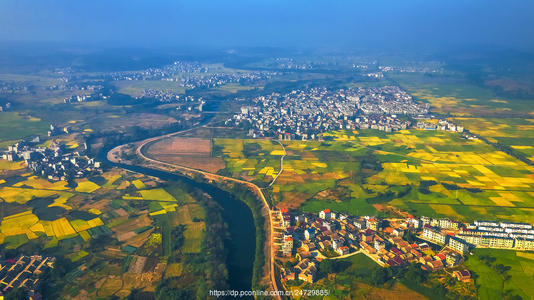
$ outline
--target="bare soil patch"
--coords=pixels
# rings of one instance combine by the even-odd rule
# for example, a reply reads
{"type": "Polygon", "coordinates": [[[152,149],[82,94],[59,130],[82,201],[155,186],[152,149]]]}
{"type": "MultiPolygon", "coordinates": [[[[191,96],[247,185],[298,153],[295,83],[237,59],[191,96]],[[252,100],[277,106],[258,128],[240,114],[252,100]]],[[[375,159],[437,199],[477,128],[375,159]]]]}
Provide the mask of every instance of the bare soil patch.
{"type": "Polygon", "coordinates": [[[295,210],[296,209],[310,197],[312,195],[302,193],[294,192],[283,192],[283,198],[282,202],[277,203],[276,206],[278,209],[282,209],[286,208],[291,210],[295,210]]]}
{"type": "Polygon", "coordinates": [[[150,145],[147,150],[147,155],[154,159],[168,163],[215,173],[219,170],[225,168],[224,162],[221,158],[213,157],[211,156],[212,144],[210,139],[175,137],[169,137],[156,142],[150,145]]]}
{"type": "Polygon", "coordinates": [[[418,300],[428,299],[420,294],[409,289],[400,283],[396,283],[391,287],[387,289],[385,288],[381,288],[373,287],[369,285],[362,283],[357,284],[359,290],[358,297],[366,299],[381,299],[418,300]]]}

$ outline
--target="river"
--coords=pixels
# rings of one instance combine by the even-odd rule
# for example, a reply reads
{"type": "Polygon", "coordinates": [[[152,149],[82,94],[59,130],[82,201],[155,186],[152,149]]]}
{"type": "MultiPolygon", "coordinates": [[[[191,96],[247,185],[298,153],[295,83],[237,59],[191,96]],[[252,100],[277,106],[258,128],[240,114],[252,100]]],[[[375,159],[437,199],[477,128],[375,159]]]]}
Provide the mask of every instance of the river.
{"type": "Polygon", "coordinates": [[[209,184],[195,181],[187,177],[159,170],[142,167],[116,163],[108,161],[106,157],[106,151],[102,151],[101,159],[110,165],[151,176],[157,177],[163,180],[172,181],[181,181],[198,188],[210,195],[222,208],[222,216],[228,227],[230,239],[225,245],[229,254],[227,258],[226,263],[229,275],[229,286],[231,290],[246,291],[251,290],[252,276],[255,253],[256,241],[256,233],[252,213],[248,206],[229,193],[209,184]]]}

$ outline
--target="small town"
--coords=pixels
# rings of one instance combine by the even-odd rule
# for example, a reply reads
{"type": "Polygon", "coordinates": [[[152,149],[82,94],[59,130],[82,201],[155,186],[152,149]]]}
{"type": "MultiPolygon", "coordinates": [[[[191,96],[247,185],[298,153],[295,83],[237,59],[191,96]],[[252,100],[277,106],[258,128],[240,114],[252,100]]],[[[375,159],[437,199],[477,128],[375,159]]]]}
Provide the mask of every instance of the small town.
{"type": "Polygon", "coordinates": [[[160,68],[150,68],[140,71],[134,71],[114,72],[109,75],[110,79],[114,81],[125,80],[129,81],[134,80],[160,80],[164,81],[175,82],[179,85],[188,89],[205,88],[212,88],[231,83],[249,84],[261,80],[267,80],[278,74],[277,72],[258,71],[226,72],[214,70],[209,66],[201,64],[197,62],[189,62],[175,61],[174,63],[160,68]]]}
{"type": "Polygon", "coordinates": [[[84,102],[100,100],[106,100],[110,97],[104,94],[102,85],[93,85],[79,86],[76,84],[69,89],[75,92],[71,95],[63,99],[63,103],[69,103],[84,102]]]}
{"type": "Polygon", "coordinates": [[[388,132],[410,128],[412,124],[406,117],[423,116],[429,113],[429,106],[417,104],[410,95],[396,86],[383,86],[385,87],[330,90],[326,88],[311,88],[303,90],[294,90],[287,94],[273,93],[269,95],[253,98],[253,105],[241,107],[241,112],[225,122],[227,126],[241,127],[248,130],[248,135],[254,138],[259,137],[278,137],[282,139],[312,140],[321,138],[321,133],[332,130],[347,129],[376,129],[388,132]]]}
{"type": "MultiPolygon", "coordinates": [[[[318,264],[321,260],[344,258],[361,252],[383,267],[406,266],[413,263],[419,264],[423,270],[432,271],[461,265],[470,250],[477,247],[486,248],[525,250],[534,250],[534,229],[531,224],[506,222],[482,221],[466,224],[445,218],[437,219],[427,217],[399,219],[383,219],[371,216],[356,217],[326,209],[321,211],[317,215],[308,213],[302,214],[295,214],[283,208],[279,213],[282,229],[279,238],[279,260],[297,262],[290,268],[282,268],[282,281],[297,280],[313,283],[317,278],[318,264]]],[[[461,281],[469,280],[471,275],[467,269],[455,270],[454,277],[461,281]]]]}
{"type": "Polygon", "coordinates": [[[31,299],[39,299],[41,298],[38,292],[41,285],[41,281],[40,276],[54,267],[55,257],[45,257],[38,255],[27,256],[22,255],[15,259],[7,259],[0,263],[0,297],[2,297],[14,288],[24,288],[27,292],[28,297],[31,299]]]}
{"type": "MultiPolygon", "coordinates": [[[[147,98],[153,98],[159,102],[166,103],[176,103],[183,104],[176,109],[187,111],[193,111],[202,112],[203,105],[206,103],[202,97],[196,97],[190,95],[186,96],[181,93],[179,93],[167,90],[149,89],[144,89],[142,97],[147,98]]],[[[141,97],[136,97],[137,100],[141,97]]]]}

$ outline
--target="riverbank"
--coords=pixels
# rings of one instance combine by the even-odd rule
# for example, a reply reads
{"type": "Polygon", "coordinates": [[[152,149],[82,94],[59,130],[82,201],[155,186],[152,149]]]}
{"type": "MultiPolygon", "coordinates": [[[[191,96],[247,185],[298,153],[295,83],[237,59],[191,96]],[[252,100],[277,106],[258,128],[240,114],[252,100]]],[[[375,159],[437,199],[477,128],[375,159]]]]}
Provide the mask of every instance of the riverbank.
{"type": "Polygon", "coordinates": [[[278,291],[278,285],[275,276],[275,269],[273,247],[273,231],[272,212],[263,193],[259,187],[252,183],[199,170],[167,163],[153,159],[145,155],[144,151],[145,147],[158,140],[179,134],[179,132],[158,137],[151,138],[134,144],[124,145],[116,147],[107,153],[107,157],[110,162],[120,163],[135,164],[141,166],[153,168],[167,172],[175,173],[176,172],[190,178],[210,184],[215,184],[219,187],[226,187],[231,190],[233,186],[239,185],[244,187],[254,195],[250,200],[245,201],[255,216],[254,219],[257,234],[256,241],[256,249],[263,249],[263,255],[257,253],[254,257],[259,261],[263,260],[262,264],[255,262],[254,281],[253,287],[260,288],[264,288],[269,287],[273,290],[278,291]],[[134,157],[135,161],[128,161],[123,158],[134,157]],[[254,203],[260,203],[260,208],[254,203]],[[263,222],[263,230],[260,229],[263,222]],[[259,197],[260,202],[256,201],[259,197]]]}
{"type": "Polygon", "coordinates": [[[222,213],[223,219],[227,225],[230,237],[229,241],[226,245],[229,254],[227,262],[227,266],[229,275],[229,288],[237,290],[250,290],[252,283],[255,246],[255,240],[254,219],[252,213],[246,204],[239,200],[229,193],[211,184],[203,182],[196,181],[191,178],[155,169],[140,166],[117,163],[110,161],[112,165],[118,167],[134,172],[168,181],[180,181],[186,184],[197,188],[208,194],[216,202],[222,207],[222,213]]]}

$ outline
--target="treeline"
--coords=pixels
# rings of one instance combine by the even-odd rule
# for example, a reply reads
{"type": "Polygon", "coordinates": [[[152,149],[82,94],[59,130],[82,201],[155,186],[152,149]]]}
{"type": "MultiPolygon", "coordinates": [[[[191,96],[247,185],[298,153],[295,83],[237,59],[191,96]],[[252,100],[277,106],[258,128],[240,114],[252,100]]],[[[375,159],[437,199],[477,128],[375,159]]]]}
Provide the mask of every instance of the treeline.
{"type": "MultiPolygon", "coordinates": [[[[469,295],[460,294],[457,290],[448,288],[440,280],[430,277],[431,273],[422,269],[419,264],[415,263],[405,267],[377,268],[365,278],[370,284],[380,287],[390,287],[396,279],[410,289],[419,293],[431,299],[450,299],[473,300],[476,299],[469,295]]],[[[447,284],[452,285],[456,284],[456,279],[452,278],[447,284]]]]}
{"type": "MultiPolygon", "coordinates": [[[[417,292],[430,299],[442,300],[457,299],[470,300],[475,298],[468,295],[462,295],[453,289],[449,289],[439,280],[431,277],[431,272],[421,269],[420,264],[415,263],[407,266],[382,268],[382,267],[367,268],[365,267],[359,269],[357,265],[355,270],[346,271],[353,264],[344,260],[323,260],[319,265],[318,272],[319,278],[326,278],[328,274],[337,273],[342,273],[350,275],[351,280],[356,280],[377,287],[389,289],[398,281],[410,289],[417,292]]],[[[453,278],[452,286],[457,281],[453,278]]]]}
{"type": "Polygon", "coordinates": [[[518,153],[508,146],[498,142],[493,143],[486,139],[485,137],[479,136],[479,138],[488,144],[509,155],[514,157],[528,165],[534,165],[534,164],[531,160],[524,156],[518,153]]]}
{"type": "MultiPolygon", "coordinates": [[[[500,263],[496,263],[497,258],[489,255],[481,255],[477,258],[487,266],[492,269],[502,278],[503,282],[503,288],[506,282],[509,283],[512,278],[508,271],[510,271],[512,267],[504,265],[500,263]]],[[[514,300],[520,300],[523,298],[516,294],[512,294],[512,290],[508,289],[502,292],[505,299],[514,300]]],[[[478,274],[474,273],[473,276],[475,279],[478,278],[478,274]]],[[[480,286],[477,284],[477,288],[480,286]]]]}
{"type": "Polygon", "coordinates": [[[377,195],[371,198],[366,199],[366,201],[370,204],[375,204],[388,202],[392,200],[397,198],[401,198],[410,193],[412,189],[412,185],[406,185],[404,186],[393,187],[396,189],[394,191],[392,187],[392,189],[385,192],[378,192],[377,195]]]}

